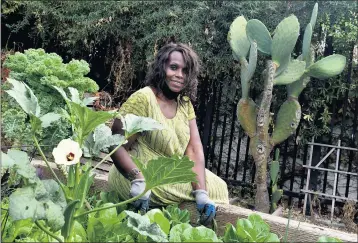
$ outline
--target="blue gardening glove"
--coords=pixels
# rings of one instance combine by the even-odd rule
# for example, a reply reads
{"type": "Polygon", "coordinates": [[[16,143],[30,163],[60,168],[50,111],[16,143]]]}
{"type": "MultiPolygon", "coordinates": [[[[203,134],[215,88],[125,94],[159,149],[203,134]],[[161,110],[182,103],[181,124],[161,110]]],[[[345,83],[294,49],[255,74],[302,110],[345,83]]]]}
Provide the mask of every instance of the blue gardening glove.
{"type": "Polygon", "coordinates": [[[199,211],[200,217],[200,224],[207,226],[211,224],[216,214],[216,206],[214,202],[209,199],[208,192],[204,190],[194,190],[193,193],[195,197],[198,213],[199,211]]]}
{"type": "MultiPolygon", "coordinates": [[[[151,192],[149,189],[141,198],[140,198],[132,203],[134,206],[136,210],[140,210],[141,214],[145,214],[148,211],[149,207],[149,203],[151,192]]],[[[146,185],[145,180],[143,179],[134,179],[136,180],[132,180],[131,183],[130,196],[133,197],[137,196],[144,192],[146,185]]]]}

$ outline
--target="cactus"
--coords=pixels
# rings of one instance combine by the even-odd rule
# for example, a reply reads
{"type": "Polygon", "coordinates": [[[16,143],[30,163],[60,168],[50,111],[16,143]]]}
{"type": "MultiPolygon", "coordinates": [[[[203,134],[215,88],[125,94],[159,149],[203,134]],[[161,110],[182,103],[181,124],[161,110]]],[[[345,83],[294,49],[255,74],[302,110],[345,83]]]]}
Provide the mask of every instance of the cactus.
{"type": "Polygon", "coordinates": [[[271,53],[272,59],[277,66],[278,67],[287,63],[291,54],[294,48],[299,35],[299,23],[297,17],[292,15],[286,18],[280,22],[275,31],[272,42],[272,48],[271,53]]]}
{"type": "MultiPolygon", "coordinates": [[[[255,205],[257,210],[267,213],[270,209],[267,187],[267,162],[274,146],[282,142],[295,132],[299,124],[301,116],[301,107],[297,98],[309,82],[311,77],[323,79],[332,77],[341,73],[346,65],[345,57],[337,54],[329,56],[315,62],[314,51],[311,45],[312,34],[316,22],[318,10],[318,4],[316,3],[313,10],[310,21],[305,29],[303,40],[302,53],[297,59],[291,59],[291,53],[295,46],[299,33],[299,23],[296,17],[292,15],[282,20],[275,29],[273,37],[270,36],[270,32],[263,23],[255,19],[247,21],[243,16],[236,18],[231,25],[228,35],[228,40],[233,52],[234,58],[239,61],[241,68],[240,76],[242,89],[242,96],[237,107],[237,116],[241,125],[250,138],[250,153],[254,159],[256,167],[255,181],[256,185],[255,205]],[[258,106],[249,96],[250,82],[255,72],[257,61],[257,50],[269,56],[264,74],[264,89],[261,101],[258,106]],[[273,130],[272,134],[269,134],[271,117],[270,110],[273,89],[274,85],[286,85],[288,94],[287,99],[280,107],[273,130]],[[249,60],[245,59],[250,50],[249,60]]],[[[282,191],[277,189],[277,175],[270,174],[273,181],[273,190],[271,198],[272,206],[272,211],[282,195],[282,191]]],[[[278,170],[278,158],[271,164],[271,173],[278,170]]]]}
{"type": "Polygon", "coordinates": [[[274,130],[272,134],[271,140],[273,145],[278,144],[284,141],[291,135],[295,132],[297,128],[300,121],[301,115],[301,107],[299,103],[296,99],[290,98],[283,103],[280,108],[277,117],[275,124],[274,130]]]}
{"type": "Polygon", "coordinates": [[[283,194],[283,190],[282,189],[278,189],[277,185],[279,169],[279,149],[276,149],[275,154],[275,160],[271,162],[270,173],[271,184],[272,188],[271,203],[270,213],[273,213],[277,208],[277,204],[279,200],[280,200],[283,194]]]}
{"type": "Polygon", "coordinates": [[[260,21],[256,19],[252,19],[247,22],[246,31],[247,36],[250,42],[254,42],[253,41],[257,42],[257,48],[263,53],[270,55],[271,53],[272,39],[269,32],[264,24],[260,21]]]}
{"type": "Polygon", "coordinates": [[[250,98],[247,99],[241,98],[237,106],[237,114],[240,124],[244,130],[245,130],[249,137],[253,137],[256,133],[256,118],[257,114],[256,109],[256,105],[254,101],[250,98]]]}

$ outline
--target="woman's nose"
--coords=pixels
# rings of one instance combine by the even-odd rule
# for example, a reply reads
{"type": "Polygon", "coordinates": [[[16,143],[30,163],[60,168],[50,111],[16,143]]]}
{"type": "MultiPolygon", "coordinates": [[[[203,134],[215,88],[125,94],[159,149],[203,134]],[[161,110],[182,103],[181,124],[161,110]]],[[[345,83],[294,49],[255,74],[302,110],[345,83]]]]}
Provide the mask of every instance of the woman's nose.
{"type": "Polygon", "coordinates": [[[180,69],[178,69],[176,73],[177,76],[182,78],[183,76],[183,71],[180,69]]]}

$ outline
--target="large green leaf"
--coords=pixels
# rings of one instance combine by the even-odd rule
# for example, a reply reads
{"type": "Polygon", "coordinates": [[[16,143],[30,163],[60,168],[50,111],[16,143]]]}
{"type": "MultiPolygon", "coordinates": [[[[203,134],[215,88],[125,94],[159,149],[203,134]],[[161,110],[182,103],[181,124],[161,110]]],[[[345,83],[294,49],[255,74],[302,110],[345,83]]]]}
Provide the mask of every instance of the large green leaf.
{"type": "Polygon", "coordinates": [[[54,203],[46,197],[42,197],[39,201],[35,196],[36,194],[34,188],[30,187],[26,187],[22,188],[18,188],[15,192],[10,195],[9,200],[9,213],[13,220],[18,220],[30,218],[34,220],[45,219],[50,227],[55,231],[59,230],[63,226],[65,222],[62,209],[60,206],[54,203]]]}
{"type": "Polygon", "coordinates": [[[128,216],[127,226],[129,227],[140,234],[144,236],[150,237],[153,241],[158,242],[167,242],[167,236],[161,229],[158,225],[154,223],[152,224],[150,223],[150,219],[145,215],[143,216],[133,212],[129,211],[125,211],[125,212],[128,216]]]}
{"type": "Polygon", "coordinates": [[[142,117],[131,114],[124,115],[124,119],[122,119],[123,127],[123,128],[129,136],[139,132],[154,130],[160,130],[164,128],[162,124],[155,120],[147,117],[142,117]]]}
{"type": "Polygon", "coordinates": [[[270,232],[270,228],[268,224],[262,219],[260,215],[253,213],[248,216],[248,219],[251,223],[253,227],[258,234],[268,234],[270,232]]]}
{"type": "Polygon", "coordinates": [[[274,82],[273,80],[274,85],[286,85],[294,82],[297,80],[304,74],[306,66],[306,63],[303,61],[295,60],[291,60],[293,61],[290,61],[287,67],[281,74],[274,78],[274,82]]]}
{"type": "Polygon", "coordinates": [[[182,237],[181,239],[183,232],[187,229],[192,228],[192,226],[188,223],[180,223],[182,224],[178,224],[171,228],[173,229],[170,230],[169,241],[170,242],[180,242],[182,241],[182,237]]]}
{"type": "Polygon", "coordinates": [[[272,59],[277,66],[283,65],[287,60],[287,57],[290,55],[294,48],[299,34],[299,23],[297,17],[293,15],[291,15],[280,22],[276,28],[274,36],[273,36],[271,53],[272,59]]]}
{"type": "Polygon", "coordinates": [[[271,54],[271,50],[272,40],[271,36],[265,25],[260,21],[256,19],[252,19],[247,22],[246,31],[247,36],[250,41],[251,42],[256,41],[258,50],[259,50],[264,53],[269,55],[271,54]]]}
{"type": "Polygon", "coordinates": [[[2,156],[4,156],[4,160],[5,164],[3,165],[6,168],[14,167],[16,169],[16,173],[29,180],[29,183],[35,183],[35,182],[37,178],[36,174],[36,170],[30,163],[29,158],[26,152],[21,151],[12,149],[9,149],[7,153],[7,157],[2,151],[2,156]]]}
{"type": "Polygon", "coordinates": [[[115,134],[107,137],[102,137],[102,139],[100,139],[96,140],[94,145],[92,149],[92,153],[95,155],[98,155],[102,149],[109,148],[112,146],[117,146],[120,144],[124,144],[126,141],[125,137],[119,134],[115,134]]]}
{"type": "Polygon", "coordinates": [[[6,91],[10,96],[14,98],[24,111],[28,114],[32,114],[38,117],[40,114],[40,106],[39,106],[37,98],[29,87],[23,82],[21,82],[11,78],[8,78],[7,81],[13,85],[12,89],[6,91]]]}
{"type": "Polygon", "coordinates": [[[72,102],[74,102],[78,104],[82,103],[81,102],[78,90],[72,87],[68,87],[69,92],[70,90],[71,98],[72,102]]]}
{"type": "Polygon", "coordinates": [[[341,73],[343,70],[346,64],[346,58],[342,55],[338,54],[335,54],[328,56],[318,61],[307,68],[307,74],[312,77],[320,79],[324,79],[332,77],[337,75],[341,73]]]}
{"type": "Polygon", "coordinates": [[[190,160],[187,156],[181,157],[175,155],[170,158],[164,157],[160,157],[156,159],[148,161],[146,166],[136,159],[134,157],[134,161],[140,169],[146,180],[146,184],[147,190],[161,185],[170,184],[196,182],[196,174],[192,170],[194,162],[190,160]]]}
{"type": "Polygon", "coordinates": [[[185,242],[222,242],[221,239],[220,241],[214,231],[210,229],[203,226],[199,226],[199,227],[192,228],[188,228],[182,232],[182,241],[185,242]]]}
{"type": "Polygon", "coordinates": [[[114,117],[115,115],[108,112],[102,111],[95,111],[87,107],[82,106],[74,102],[70,101],[68,102],[74,115],[77,117],[78,121],[76,124],[76,129],[80,134],[77,135],[82,139],[86,138],[97,126],[101,124],[106,122],[114,117]]]}
{"type": "Polygon", "coordinates": [[[35,199],[35,195],[33,187],[25,187],[23,188],[18,188],[15,192],[10,195],[9,200],[9,213],[13,220],[18,220],[30,218],[36,220],[45,218],[45,210],[43,206],[35,199]]]}
{"type": "Polygon", "coordinates": [[[159,209],[153,209],[149,211],[145,214],[149,217],[151,223],[155,223],[158,224],[165,234],[169,234],[170,227],[170,223],[168,219],[164,216],[163,212],[159,209]]]}
{"type": "Polygon", "coordinates": [[[61,117],[61,115],[60,114],[56,114],[56,113],[51,112],[49,113],[48,113],[40,117],[41,123],[42,121],[41,126],[44,128],[46,128],[50,126],[51,124],[52,123],[60,119],[61,117]]]}
{"type": "Polygon", "coordinates": [[[247,37],[246,34],[246,28],[247,22],[244,16],[238,16],[232,23],[230,27],[230,29],[228,33],[227,39],[232,49],[234,58],[239,61],[241,59],[246,57],[248,53],[250,46],[250,42],[247,37]]]}
{"type": "Polygon", "coordinates": [[[1,151],[1,163],[2,169],[7,169],[11,168],[15,165],[16,161],[8,155],[5,153],[1,151]]]}
{"type": "MultiPolygon", "coordinates": [[[[99,211],[98,213],[98,217],[101,218],[105,219],[116,218],[117,220],[117,211],[115,207],[114,207],[112,208],[111,208],[99,211]]],[[[104,207],[113,205],[113,203],[106,203],[101,206],[102,207],[104,207]]]]}
{"type": "Polygon", "coordinates": [[[47,180],[42,180],[42,184],[43,184],[46,191],[50,200],[61,207],[63,211],[67,205],[66,199],[64,194],[61,188],[58,183],[54,180],[53,179],[49,179],[47,180]]]}

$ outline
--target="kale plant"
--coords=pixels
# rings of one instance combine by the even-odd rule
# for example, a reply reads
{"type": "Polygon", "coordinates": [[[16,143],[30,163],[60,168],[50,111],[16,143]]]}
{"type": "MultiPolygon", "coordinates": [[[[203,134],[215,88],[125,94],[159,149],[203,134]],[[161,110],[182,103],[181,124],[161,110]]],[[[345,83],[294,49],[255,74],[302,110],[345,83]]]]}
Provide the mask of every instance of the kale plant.
{"type": "MultiPolygon", "coordinates": [[[[61,108],[65,106],[65,102],[59,93],[51,87],[52,85],[63,88],[74,87],[79,91],[80,96],[83,96],[84,92],[96,92],[99,88],[95,81],[85,76],[90,72],[89,64],[83,60],[73,60],[65,64],[60,56],[55,53],[47,53],[42,49],[28,49],[23,53],[17,52],[11,55],[8,55],[3,66],[10,70],[9,77],[22,81],[28,85],[41,102],[39,103],[42,115],[52,111],[56,113],[61,113],[61,108]]],[[[15,146],[32,143],[29,126],[26,125],[27,115],[14,100],[14,99],[5,93],[2,93],[2,126],[3,136],[15,146]]],[[[43,144],[49,145],[56,144],[63,139],[71,136],[71,125],[66,119],[60,119],[52,126],[38,132],[43,144]]],[[[7,81],[2,84],[2,89],[7,90],[10,86],[7,81]]]]}

